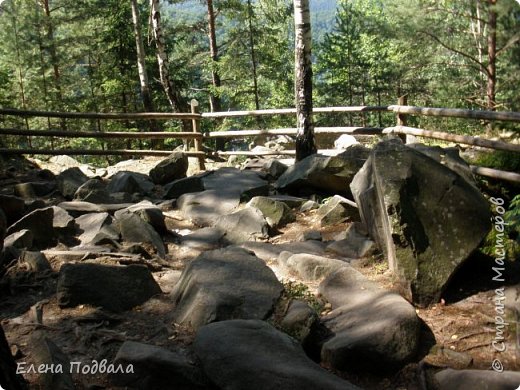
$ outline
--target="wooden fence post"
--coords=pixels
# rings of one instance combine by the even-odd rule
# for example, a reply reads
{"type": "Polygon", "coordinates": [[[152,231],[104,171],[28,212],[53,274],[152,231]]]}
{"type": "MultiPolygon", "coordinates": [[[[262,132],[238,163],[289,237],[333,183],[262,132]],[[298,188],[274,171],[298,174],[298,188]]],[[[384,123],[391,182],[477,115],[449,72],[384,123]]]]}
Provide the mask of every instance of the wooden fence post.
{"type": "MultiPolygon", "coordinates": [[[[199,114],[199,104],[196,99],[192,99],[190,103],[191,109],[191,114],[199,114]]],[[[192,118],[192,124],[193,132],[201,133],[200,128],[200,118],[192,118]]],[[[202,150],[202,140],[198,138],[194,139],[195,151],[198,152],[202,150]]],[[[205,156],[199,156],[199,168],[201,171],[205,170],[205,156]]]]}
{"type": "MultiPolygon", "coordinates": [[[[405,126],[407,125],[406,114],[397,113],[397,126],[405,126]]],[[[412,143],[416,142],[416,137],[409,135],[400,135],[401,140],[406,144],[412,143]]],[[[407,95],[403,95],[398,98],[398,100],[397,104],[400,106],[406,106],[407,104],[407,95]]]]}

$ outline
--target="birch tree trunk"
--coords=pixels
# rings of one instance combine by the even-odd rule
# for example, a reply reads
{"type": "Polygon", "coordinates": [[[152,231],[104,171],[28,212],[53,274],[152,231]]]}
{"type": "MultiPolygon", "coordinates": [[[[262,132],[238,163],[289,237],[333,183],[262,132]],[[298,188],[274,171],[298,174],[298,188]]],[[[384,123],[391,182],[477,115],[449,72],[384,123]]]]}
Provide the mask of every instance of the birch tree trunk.
{"type": "Polygon", "coordinates": [[[493,111],[496,109],[496,65],[497,47],[496,45],[497,35],[496,31],[497,27],[497,13],[495,9],[497,0],[489,0],[488,23],[488,45],[487,84],[487,109],[493,111]]]}
{"type": "Polygon", "coordinates": [[[314,128],[312,114],[312,75],[311,52],[311,28],[310,19],[309,0],[294,0],[295,42],[295,96],[297,117],[296,156],[296,161],[300,161],[304,158],[317,152],[314,136],[314,128]]]}
{"type": "MultiPolygon", "coordinates": [[[[211,65],[212,83],[213,88],[216,90],[221,86],[221,81],[220,76],[216,68],[216,65],[219,59],[217,42],[216,37],[215,16],[213,4],[213,0],[207,0],[208,26],[208,34],[210,49],[210,55],[212,63],[211,65]]],[[[210,92],[210,101],[211,111],[216,112],[221,111],[221,101],[219,96],[214,92],[210,92]]]]}
{"type": "MultiPolygon", "coordinates": [[[[153,112],[154,108],[149,86],[149,80],[146,68],[145,59],[145,53],[141,30],[139,12],[137,0],[131,0],[132,16],[137,53],[137,61],[140,84],[141,94],[145,111],[149,112],[153,112]]],[[[152,120],[150,122],[150,131],[158,131],[156,122],[152,120]]],[[[151,144],[155,146],[156,142],[151,144]]]]}
{"type": "Polygon", "coordinates": [[[182,99],[174,83],[171,79],[169,71],[169,62],[166,50],[166,46],[164,36],[161,25],[161,17],[159,0],[150,0],[151,14],[151,19],[153,30],[153,35],[155,43],[161,83],[164,89],[170,104],[174,112],[182,112],[182,99]]]}

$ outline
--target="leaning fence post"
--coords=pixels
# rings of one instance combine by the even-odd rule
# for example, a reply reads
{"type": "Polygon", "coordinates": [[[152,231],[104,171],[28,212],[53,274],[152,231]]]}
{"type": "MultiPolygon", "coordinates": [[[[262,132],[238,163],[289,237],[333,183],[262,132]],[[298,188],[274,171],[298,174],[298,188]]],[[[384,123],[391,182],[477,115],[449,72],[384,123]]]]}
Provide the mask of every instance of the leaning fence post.
{"type": "MultiPolygon", "coordinates": [[[[199,104],[196,99],[192,99],[190,103],[191,109],[191,114],[199,114],[199,104]]],[[[201,133],[200,128],[200,118],[192,118],[192,124],[193,132],[201,133]]],[[[202,138],[195,138],[194,143],[195,147],[195,151],[198,152],[202,151],[202,138]]],[[[204,155],[200,155],[196,157],[198,157],[199,163],[199,167],[200,171],[205,170],[205,159],[204,155]]]]}

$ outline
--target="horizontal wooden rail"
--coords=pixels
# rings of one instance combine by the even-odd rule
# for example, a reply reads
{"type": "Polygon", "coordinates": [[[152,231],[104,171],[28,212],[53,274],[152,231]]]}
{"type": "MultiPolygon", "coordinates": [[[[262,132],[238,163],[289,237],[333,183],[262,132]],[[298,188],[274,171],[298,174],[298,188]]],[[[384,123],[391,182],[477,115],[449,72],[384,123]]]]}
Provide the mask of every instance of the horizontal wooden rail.
{"type": "Polygon", "coordinates": [[[393,127],[390,127],[383,130],[383,134],[402,134],[418,136],[443,140],[469,145],[479,146],[487,148],[515,152],[520,152],[520,145],[476,137],[452,134],[442,132],[426,130],[403,126],[397,126],[393,127]]]}
{"type": "MultiPolygon", "coordinates": [[[[236,111],[218,112],[202,113],[202,118],[226,118],[237,117],[275,115],[287,115],[296,114],[296,108],[285,108],[283,109],[250,110],[248,111],[236,111]]],[[[313,109],[313,113],[319,114],[324,113],[352,113],[373,112],[390,111],[388,106],[350,106],[346,107],[318,107],[313,109]]]]}
{"type": "Polygon", "coordinates": [[[114,138],[137,139],[172,139],[176,138],[185,139],[200,139],[204,137],[201,133],[189,132],[101,132],[75,131],[45,130],[6,129],[0,129],[0,134],[7,135],[30,136],[46,136],[70,138],[114,138]]]}
{"type": "Polygon", "coordinates": [[[139,113],[117,113],[71,112],[58,112],[29,110],[22,110],[6,108],[0,108],[0,115],[10,115],[24,117],[38,117],[76,119],[94,119],[117,120],[139,120],[150,119],[157,120],[176,119],[181,120],[200,119],[201,115],[199,114],[187,113],[161,113],[157,112],[139,113]]]}
{"type": "MultiPolygon", "coordinates": [[[[154,150],[96,150],[74,149],[47,150],[31,149],[10,149],[0,148],[0,154],[20,155],[24,154],[37,155],[116,155],[125,156],[129,155],[148,156],[170,156],[174,151],[154,150]]],[[[197,152],[193,151],[182,152],[188,156],[196,157],[201,156],[205,156],[205,152],[201,151],[197,152]]]]}
{"type": "Polygon", "coordinates": [[[520,122],[520,112],[492,111],[477,110],[461,109],[435,108],[409,106],[391,105],[387,109],[399,114],[405,114],[417,116],[449,117],[472,119],[492,120],[516,122],[520,122]]]}
{"type": "MultiPolygon", "coordinates": [[[[297,128],[281,128],[279,129],[251,130],[216,131],[208,133],[207,136],[211,138],[228,138],[252,136],[271,135],[297,135],[297,128]]],[[[383,129],[378,127],[316,127],[314,130],[315,134],[349,134],[372,135],[377,135],[382,133],[383,129]]]]}
{"type": "Polygon", "coordinates": [[[492,178],[497,179],[509,181],[517,183],[520,183],[520,174],[512,172],[504,171],[499,170],[485,167],[470,165],[470,168],[473,173],[478,175],[492,178]]]}

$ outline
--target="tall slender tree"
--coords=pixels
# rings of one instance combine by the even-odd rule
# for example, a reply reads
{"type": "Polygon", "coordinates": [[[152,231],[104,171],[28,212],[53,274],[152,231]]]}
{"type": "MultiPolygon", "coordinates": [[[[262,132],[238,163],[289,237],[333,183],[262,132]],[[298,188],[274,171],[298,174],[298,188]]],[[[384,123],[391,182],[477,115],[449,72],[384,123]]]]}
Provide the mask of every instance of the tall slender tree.
{"type": "Polygon", "coordinates": [[[304,158],[316,153],[317,149],[315,144],[314,133],[312,95],[311,31],[309,0],[294,0],[295,45],[295,96],[297,117],[296,156],[296,161],[300,161],[304,158]]]}

